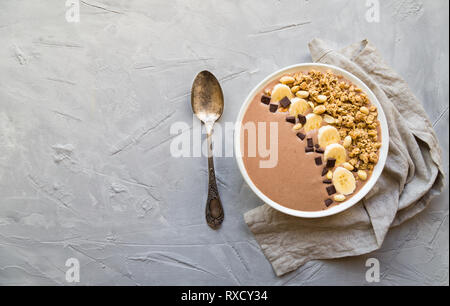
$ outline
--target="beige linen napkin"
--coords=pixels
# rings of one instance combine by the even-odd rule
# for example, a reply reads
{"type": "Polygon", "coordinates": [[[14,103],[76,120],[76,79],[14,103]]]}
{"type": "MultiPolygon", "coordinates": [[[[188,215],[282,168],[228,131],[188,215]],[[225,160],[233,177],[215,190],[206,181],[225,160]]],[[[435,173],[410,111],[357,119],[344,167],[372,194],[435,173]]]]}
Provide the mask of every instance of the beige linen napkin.
{"type": "Polygon", "coordinates": [[[331,50],[324,41],[314,39],[309,46],[313,61],[338,66],[354,74],[369,86],[381,103],[388,121],[390,137],[389,154],[384,171],[372,191],[359,203],[341,214],[326,218],[309,220],[288,216],[273,209],[266,204],[247,212],[244,216],[246,222],[278,276],[293,271],[310,260],[339,258],[364,254],[380,248],[389,229],[402,223],[418,214],[429,204],[431,199],[441,192],[444,184],[440,148],[431,124],[420,102],[413,94],[404,80],[389,67],[385,63],[373,45],[366,40],[349,46],[340,51],[331,50]]]}

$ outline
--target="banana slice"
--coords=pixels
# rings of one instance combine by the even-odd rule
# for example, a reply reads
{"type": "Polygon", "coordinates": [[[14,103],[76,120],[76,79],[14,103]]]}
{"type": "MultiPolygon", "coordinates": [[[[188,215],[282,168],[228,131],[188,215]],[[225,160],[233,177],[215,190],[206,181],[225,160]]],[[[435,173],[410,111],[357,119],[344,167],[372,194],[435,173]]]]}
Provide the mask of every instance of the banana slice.
{"type": "Polygon", "coordinates": [[[306,123],[304,127],[305,132],[307,132],[315,130],[320,128],[322,123],[322,117],[319,115],[313,113],[306,115],[306,123]]]}
{"type": "Polygon", "coordinates": [[[334,186],[335,186],[337,192],[343,195],[347,195],[351,194],[355,191],[356,187],[356,181],[354,176],[353,173],[346,169],[341,167],[338,167],[334,172],[332,181],[334,186]]]}
{"type": "Polygon", "coordinates": [[[336,159],[336,165],[340,165],[346,162],[347,156],[346,150],[342,145],[335,143],[336,144],[331,144],[326,147],[325,149],[324,156],[325,160],[327,160],[332,158],[336,159]]]}
{"type": "Polygon", "coordinates": [[[325,148],[330,145],[333,144],[339,143],[341,139],[340,140],[340,135],[338,131],[335,127],[331,126],[324,126],[319,129],[318,136],[319,145],[323,148],[325,148]]]}
{"type": "Polygon", "coordinates": [[[293,98],[291,101],[292,103],[290,107],[289,112],[291,116],[298,116],[299,114],[303,115],[307,114],[306,113],[310,108],[310,107],[306,100],[298,98],[293,98]]]}
{"type": "Polygon", "coordinates": [[[287,98],[292,99],[294,96],[289,87],[289,86],[282,84],[277,84],[273,89],[271,96],[271,99],[272,103],[275,103],[283,99],[285,97],[289,97],[287,98]]]}

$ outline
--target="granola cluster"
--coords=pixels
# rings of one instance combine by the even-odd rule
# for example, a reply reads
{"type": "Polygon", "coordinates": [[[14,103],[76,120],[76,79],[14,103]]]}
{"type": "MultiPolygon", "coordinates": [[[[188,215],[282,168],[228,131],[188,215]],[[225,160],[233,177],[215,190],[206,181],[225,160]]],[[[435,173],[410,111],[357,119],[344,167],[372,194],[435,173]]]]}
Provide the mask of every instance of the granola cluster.
{"type": "Polygon", "coordinates": [[[366,94],[361,90],[343,78],[335,75],[329,71],[325,73],[313,70],[307,73],[297,73],[291,76],[285,76],[279,80],[280,82],[290,87],[293,94],[302,99],[307,99],[314,112],[323,115],[326,122],[335,126],[338,130],[350,157],[349,163],[355,168],[361,170],[373,170],[378,160],[378,151],[381,146],[379,140],[378,131],[379,125],[377,108],[371,104],[366,94]]]}

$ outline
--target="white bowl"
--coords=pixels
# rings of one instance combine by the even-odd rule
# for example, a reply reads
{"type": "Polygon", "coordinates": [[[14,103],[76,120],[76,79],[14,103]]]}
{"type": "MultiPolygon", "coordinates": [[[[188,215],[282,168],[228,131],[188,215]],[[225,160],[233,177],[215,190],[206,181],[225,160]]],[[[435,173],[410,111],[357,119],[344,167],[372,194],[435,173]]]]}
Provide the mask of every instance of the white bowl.
{"type": "Polygon", "coordinates": [[[272,74],[266,78],[255,87],[248,96],[242,106],[237,118],[236,125],[234,143],[236,157],[239,169],[246,182],[257,196],[263,201],[275,209],[286,214],[298,217],[307,218],[318,218],[325,217],[337,214],[351,207],[360,201],[373,188],[384,168],[388,152],[389,140],[388,126],[384,112],[378,100],[371,90],[358,78],[352,74],[338,67],[324,64],[307,63],[305,64],[298,64],[284,68],[272,74]],[[313,69],[323,71],[331,70],[334,74],[339,75],[350,81],[365,92],[373,105],[378,108],[378,119],[381,125],[382,145],[380,149],[379,160],[374,169],[370,178],[362,188],[352,197],[341,204],[332,207],[326,210],[312,212],[290,209],[275,202],[269,198],[258,189],[252,181],[247,172],[243,161],[240,142],[242,121],[245,113],[249,105],[257,94],[261,93],[269,83],[279,78],[285,74],[301,71],[308,71],[313,69]]]}

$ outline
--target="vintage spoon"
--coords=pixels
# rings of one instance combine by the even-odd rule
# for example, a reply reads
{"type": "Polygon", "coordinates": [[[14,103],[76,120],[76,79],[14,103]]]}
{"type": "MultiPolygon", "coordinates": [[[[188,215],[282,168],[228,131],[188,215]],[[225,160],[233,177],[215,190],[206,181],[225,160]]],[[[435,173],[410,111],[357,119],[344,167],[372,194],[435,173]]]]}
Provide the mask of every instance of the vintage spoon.
{"type": "Polygon", "coordinates": [[[224,104],[223,92],[219,83],[215,76],[208,71],[201,71],[196,77],[192,85],[191,100],[192,109],[195,115],[204,123],[207,133],[208,155],[208,165],[209,181],[208,194],[206,206],[206,219],[207,223],[211,228],[215,229],[219,228],[223,221],[224,217],[224,213],[220,198],[218,191],[215,174],[212,147],[212,139],[213,125],[221,116],[223,112],[224,104]]]}

